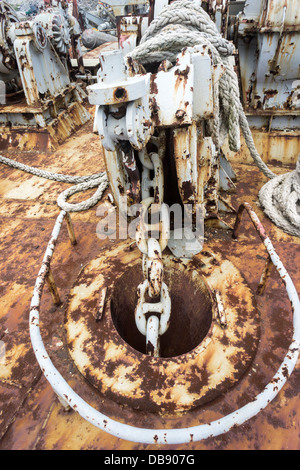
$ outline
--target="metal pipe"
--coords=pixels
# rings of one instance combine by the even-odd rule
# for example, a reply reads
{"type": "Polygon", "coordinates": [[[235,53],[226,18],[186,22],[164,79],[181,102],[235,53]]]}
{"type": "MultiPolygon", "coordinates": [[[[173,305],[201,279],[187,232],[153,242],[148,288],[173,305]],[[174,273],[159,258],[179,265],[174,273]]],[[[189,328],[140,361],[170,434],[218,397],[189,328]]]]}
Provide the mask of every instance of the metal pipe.
{"type": "MultiPolygon", "coordinates": [[[[252,221],[260,231],[265,246],[285,286],[293,311],[293,338],[285,358],[273,378],[261,393],[251,402],[236,411],[209,423],[186,428],[164,429],[155,429],[141,428],[118,422],[97,411],[76,394],[54,366],[44,346],[39,327],[39,317],[40,303],[47,272],[47,263],[51,260],[62,222],[66,213],[62,211],[58,217],[53,230],[52,236],[48,245],[36,283],[30,309],[30,333],[33,349],[42,371],[56,393],[86,420],[98,428],[119,438],[133,442],[137,442],[149,444],[179,444],[197,441],[222,434],[254,417],[268,405],[277,395],[282,388],[293,371],[298,359],[300,347],[300,301],[293,282],[275,251],[271,242],[265,233],[258,218],[250,206],[244,204],[242,209],[247,209],[252,221]]],[[[243,211],[240,207],[239,218],[243,211]]]]}

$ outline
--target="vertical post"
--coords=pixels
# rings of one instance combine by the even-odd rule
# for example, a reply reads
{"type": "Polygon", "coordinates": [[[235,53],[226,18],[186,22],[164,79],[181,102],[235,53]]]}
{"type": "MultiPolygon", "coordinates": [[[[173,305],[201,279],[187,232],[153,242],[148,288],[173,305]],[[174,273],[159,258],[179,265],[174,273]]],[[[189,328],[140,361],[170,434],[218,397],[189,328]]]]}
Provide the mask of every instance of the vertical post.
{"type": "Polygon", "coordinates": [[[160,355],[159,350],[160,352],[160,348],[159,327],[160,327],[159,322],[159,318],[155,315],[151,315],[148,320],[147,322],[146,337],[146,354],[150,356],[157,357],[161,356],[160,355]]]}
{"type": "Polygon", "coordinates": [[[67,412],[71,411],[72,409],[66,400],[63,398],[58,394],[56,394],[57,397],[60,403],[63,407],[64,411],[67,412]]]}
{"type": "Polygon", "coordinates": [[[51,296],[54,304],[58,306],[59,305],[62,303],[53,277],[51,269],[49,267],[49,270],[46,279],[51,296]]]}
{"type": "Polygon", "coordinates": [[[258,295],[262,295],[265,289],[267,281],[269,278],[271,274],[273,267],[274,266],[270,256],[268,256],[268,258],[266,261],[264,269],[262,274],[260,280],[259,284],[257,288],[257,293],[258,295]]]}
{"type": "Polygon", "coordinates": [[[67,211],[66,216],[66,220],[69,237],[72,245],[76,245],[77,243],[74,230],[73,224],[69,213],[67,211]]]}

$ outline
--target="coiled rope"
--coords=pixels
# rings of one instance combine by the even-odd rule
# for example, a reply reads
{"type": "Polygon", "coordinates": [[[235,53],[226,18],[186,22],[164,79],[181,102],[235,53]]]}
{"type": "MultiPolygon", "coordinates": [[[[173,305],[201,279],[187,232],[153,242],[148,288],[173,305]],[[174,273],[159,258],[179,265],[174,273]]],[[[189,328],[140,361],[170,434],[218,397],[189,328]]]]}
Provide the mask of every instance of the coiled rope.
{"type": "MultiPolygon", "coordinates": [[[[300,236],[300,211],[299,166],[295,171],[284,175],[276,176],[262,160],[256,149],[250,128],[241,103],[240,98],[238,79],[231,58],[234,48],[232,44],[221,36],[214,23],[203,9],[199,0],[177,0],[163,9],[157,18],[153,20],[141,40],[140,44],[127,56],[144,65],[164,60],[175,61],[177,55],[183,48],[198,45],[206,45],[211,51],[214,64],[223,64],[225,71],[219,82],[219,114],[213,122],[212,136],[218,149],[228,135],[229,148],[236,153],[240,148],[240,130],[242,130],[247,146],[255,163],[265,176],[271,180],[260,190],[259,197],[260,202],[266,213],[274,223],[290,234],[300,236]]],[[[106,174],[102,173],[85,177],[70,177],[40,170],[13,161],[4,157],[0,157],[1,162],[45,178],[76,184],[62,193],[57,201],[60,208],[67,211],[77,211],[86,210],[92,207],[101,199],[108,182],[106,174]],[[71,204],[66,201],[71,195],[97,186],[95,194],[89,200],[76,204],[71,204]]]]}
{"type": "Polygon", "coordinates": [[[291,235],[300,237],[300,157],[298,157],[298,161],[295,170],[286,174],[277,176],[266,183],[261,189],[259,193],[259,200],[264,210],[264,211],[275,224],[291,235]]]}

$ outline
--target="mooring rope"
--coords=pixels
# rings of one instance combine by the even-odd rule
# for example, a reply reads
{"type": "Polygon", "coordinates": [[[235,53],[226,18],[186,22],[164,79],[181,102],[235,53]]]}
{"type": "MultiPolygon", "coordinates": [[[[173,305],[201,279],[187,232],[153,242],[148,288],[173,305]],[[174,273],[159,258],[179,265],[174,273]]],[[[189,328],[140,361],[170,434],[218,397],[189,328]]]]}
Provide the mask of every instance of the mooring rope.
{"type": "Polygon", "coordinates": [[[103,172],[85,176],[74,176],[57,173],[44,170],[21,163],[3,156],[0,156],[0,162],[17,169],[34,175],[40,177],[59,182],[72,184],[73,186],[62,192],[57,199],[58,206],[63,210],[67,212],[77,212],[87,210],[93,207],[101,200],[108,183],[106,172],[103,172]],[[74,194],[80,192],[88,190],[97,187],[97,189],[92,197],[84,201],[77,203],[68,203],[67,199],[74,194]]]}

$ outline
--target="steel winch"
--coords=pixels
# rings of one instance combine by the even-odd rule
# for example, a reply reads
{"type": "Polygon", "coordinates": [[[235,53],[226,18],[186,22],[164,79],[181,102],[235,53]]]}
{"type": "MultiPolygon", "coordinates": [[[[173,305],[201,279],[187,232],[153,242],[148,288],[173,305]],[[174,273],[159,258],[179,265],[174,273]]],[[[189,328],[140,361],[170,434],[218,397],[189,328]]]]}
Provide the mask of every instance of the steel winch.
{"type": "Polygon", "coordinates": [[[178,202],[192,205],[192,214],[196,214],[196,206],[205,205],[206,225],[225,228],[226,224],[222,218],[220,212],[233,210],[220,193],[234,189],[234,173],[224,154],[215,147],[212,137],[205,128],[216,115],[217,99],[214,95],[218,81],[224,72],[223,65],[212,65],[210,54],[204,45],[190,48],[178,55],[175,66],[165,63],[157,73],[135,74],[135,64],[128,58],[126,64],[120,50],[101,55],[97,84],[88,87],[89,101],[96,106],[95,127],[101,136],[106,166],[116,204],[119,204],[125,194],[130,198],[129,205],[152,196],[156,202],[165,200],[170,204],[178,202]],[[149,170],[155,173],[153,180],[149,181],[149,170]],[[171,151],[166,155],[166,145],[171,151]],[[177,191],[171,188],[177,185],[177,191]]]}
{"type": "MultiPolygon", "coordinates": [[[[164,263],[161,254],[167,246],[177,258],[190,258],[201,251],[203,246],[204,217],[213,226],[226,226],[219,214],[219,195],[221,189],[228,189],[228,184],[222,186],[220,172],[229,182],[230,178],[219,162],[218,153],[211,136],[206,135],[205,124],[216,115],[216,88],[223,71],[223,65],[213,65],[206,45],[188,48],[178,55],[175,66],[165,63],[157,73],[135,73],[133,61],[125,61],[122,52],[118,50],[101,55],[97,83],[88,87],[90,103],[96,105],[95,128],[99,133],[104,151],[106,166],[115,200],[122,214],[130,220],[138,209],[141,217],[136,229],[137,245],[143,255],[144,281],[138,285],[135,319],[138,331],[146,337],[146,349],[150,355],[159,356],[159,340],[169,328],[172,305],[168,287],[163,280],[164,263]],[[170,220],[170,212],[165,201],[172,205],[178,203],[179,208],[190,215],[190,222],[184,231],[176,219],[170,220]],[[157,215],[155,224],[149,224],[149,212],[157,215]],[[177,198],[173,199],[172,188],[177,186],[177,198]],[[173,178],[168,172],[175,161],[173,178]],[[159,234],[157,240],[148,233],[154,231],[159,234]],[[166,155],[171,143],[174,154],[166,155]],[[174,91],[171,97],[167,87],[174,91]],[[168,178],[169,184],[164,186],[168,178]],[[147,296],[153,300],[147,301],[147,296]]],[[[233,175],[229,164],[224,156],[222,160],[233,175]]]]}

